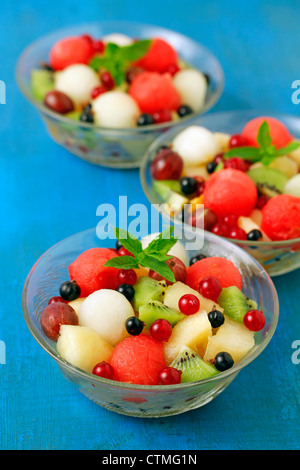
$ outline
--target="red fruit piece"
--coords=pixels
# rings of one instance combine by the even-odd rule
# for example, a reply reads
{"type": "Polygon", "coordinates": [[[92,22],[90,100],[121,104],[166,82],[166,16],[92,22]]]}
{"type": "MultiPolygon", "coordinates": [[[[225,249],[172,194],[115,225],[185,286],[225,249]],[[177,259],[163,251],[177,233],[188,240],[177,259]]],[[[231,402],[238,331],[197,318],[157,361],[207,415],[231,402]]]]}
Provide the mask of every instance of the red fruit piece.
{"type": "Polygon", "coordinates": [[[165,72],[170,66],[174,66],[177,62],[178,58],[177,52],[175,50],[168,42],[161,38],[154,38],[150,47],[145,55],[134,64],[147,70],[150,71],[165,72]]]}
{"type": "Polygon", "coordinates": [[[244,172],[248,171],[251,164],[248,162],[239,157],[234,157],[224,161],[224,168],[233,168],[244,172]]]}
{"type": "Polygon", "coordinates": [[[200,282],[198,288],[199,293],[204,297],[212,300],[216,302],[222,290],[222,285],[219,279],[213,276],[207,276],[200,280],[200,282]]]}
{"type": "Polygon", "coordinates": [[[293,139],[287,128],[278,120],[272,117],[257,117],[247,123],[244,128],[242,132],[242,136],[246,138],[250,146],[258,146],[257,140],[257,136],[259,128],[264,121],[268,122],[271,137],[272,139],[272,143],[276,148],[280,148],[285,146],[293,140],[293,139]]]}
{"type": "Polygon", "coordinates": [[[268,236],[272,240],[278,241],[292,239],[300,237],[300,198],[291,195],[283,194],[271,198],[262,209],[262,215],[261,228],[268,236]]]}
{"type": "Polygon", "coordinates": [[[155,72],[143,72],[136,77],[131,84],[128,92],[137,103],[142,113],[152,114],[163,109],[168,110],[177,110],[181,103],[181,99],[179,94],[173,84],[172,77],[168,74],[162,74],[155,72]]]}
{"type": "Polygon", "coordinates": [[[119,256],[110,249],[102,248],[92,248],[82,253],[69,267],[69,271],[70,279],[75,279],[81,290],[81,297],[85,297],[95,291],[103,288],[110,289],[115,289],[119,286],[118,276],[119,270],[115,268],[105,267],[104,264],[110,259],[117,256],[119,256]]]}
{"type": "Polygon", "coordinates": [[[201,280],[209,276],[217,278],[221,283],[222,287],[237,286],[240,290],[242,287],[242,277],[237,267],[230,260],[220,257],[208,257],[198,261],[191,266],[187,268],[187,273],[186,284],[197,291],[201,280]]]}
{"type": "Polygon", "coordinates": [[[50,63],[51,67],[55,70],[61,70],[71,65],[76,64],[87,64],[90,60],[94,53],[93,43],[89,41],[84,37],[69,37],[61,40],[55,43],[50,52],[50,63]]]}
{"type": "Polygon", "coordinates": [[[151,164],[150,171],[153,178],[157,180],[168,180],[172,179],[177,180],[180,178],[183,168],[183,161],[179,154],[175,152],[170,149],[161,149],[156,155],[151,164]]]}
{"type": "MultiPolygon", "coordinates": [[[[174,256],[173,257],[166,261],[166,263],[173,273],[175,278],[175,281],[183,282],[184,283],[186,279],[186,267],[184,263],[178,258],[174,256]]],[[[165,279],[164,277],[153,270],[149,270],[149,277],[159,281],[164,280],[165,280],[167,285],[171,285],[173,283],[170,281],[165,279]]]]}
{"type": "Polygon", "coordinates": [[[72,325],[78,325],[78,317],[74,309],[69,305],[63,302],[53,302],[55,303],[48,304],[42,313],[40,321],[42,329],[46,336],[52,340],[57,341],[61,325],[65,324],[72,325]]]}
{"type": "Polygon", "coordinates": [[[114,377],[114,371],[111,365],[105,361],[102,361],[102,362],[95,365],[92,372],[95,375],[108,379],[113,379],[114,377]]]}
{"type": "Polygon", "coordinates": [[[229,148],[243,147],[249,145],[249,144],[246,138],[243,136],[239,134],[234,134],[236,135],[232,135],[229,142],[229,148]]]}
{"type": "Polygon", "coordinates": [[[182,371],[176,369],[176,368],[171,367],[167,367],[160,371],[160,372],[158,376],[158,384],[161,385],[173,385],[178,384],[182,381],[181,380],[182,371]]]}
{"type": "Polygon", "coordinates": [[[244,324],[249,330],[254,331],[260,331],[265,325],[265,321],[266,323],[265,317],[263,313],[263,311],[257,310],[249,310],[245,315],[243,319],[244,324]]]}
{"type": "Polygon", "coordinates": [[[50,90],[45,96],[44,101],[44,105],[50,109],[56,112],[61,114],[65,114],[70,112],[74,110],[74,105],[71,99],[65,94],[57,90],[50,90]]]}
{"type": "Polygon", "coordinates": [[[204,205],[209,208],[219,217],[223,217],[229,214],[232,214],[238,216],[248,216],[255,207],[257,199],[257,189],[255,184],[247,174],[239,170],[228,168],[212,174],[206,183],[204,191],[204,205]]]}
{"type": "Polygon", "coordinates": [[[159,372],[166,367],[164,355],[163,343],[157,341],[150,336],[142,334],[138,336],[133,336],[125,339],[116,345],[111,357],[110,363],[114,370],[114,379],[118,381],[123,382],[145,385],[157,385],[158,377],[159,372]]]}

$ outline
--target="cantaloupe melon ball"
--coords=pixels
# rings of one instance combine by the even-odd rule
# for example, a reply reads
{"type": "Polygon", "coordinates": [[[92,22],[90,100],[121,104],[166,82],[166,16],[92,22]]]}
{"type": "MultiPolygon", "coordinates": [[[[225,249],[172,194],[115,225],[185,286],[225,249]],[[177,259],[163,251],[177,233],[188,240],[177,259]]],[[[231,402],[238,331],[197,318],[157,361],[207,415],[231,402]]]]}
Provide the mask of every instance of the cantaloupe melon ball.
{"type": "Polygon", "coordinates": [[[219,143],[213,132],[201,126],[193,125],[188,127],[178,134],[173,141],[173,150],[180,155],[184,162],[185,167],[194,166],[207,163],[212,160],[217,153],[220,153],[221,148],[219,143]]]}
{"type": "Polygon", "coordinates": [[[93,89],[101,84],[99,76],[92,68],[84,64],[74,64],[55,74],[55,89],[67,95],[73,102],[76,106],[81,106],[89,102],[91,98],[91,93],[93,89]]]}
{"type": "Polygon", "coordinates": [[[125,323],[128,318],[134,315],[134,311],[130,303],[125,296],[118,292],[110,289],[101,289],[90,294],[82,303],[78,313],[79,325],[88,327],[98,332],[101,336],[101,337],[112,345],[116,344],[127,336],[127,332],[125,327],[125,323]]]}
{"type": "Polygon", "coordinates": [[[173,79],[173,83],[175,87],[179,93],[181,97],[181,101],[184,105],[188,105],[192,108],[194,112],[199,112],[205,103],[205,99],[207,90],[207,81],[203,74],[199,71],[195,69],[183,69],[175,74],[173,79]]]}
{"type": "Polygon", "coordinates": [[[129,45],[133,43],[133,39],[128,36],[121,33],[112,33],[103,37],[102,39],[104,43],[112,43],[116,44],[121,47],[129,45]]]}
{"type": "MultiPolygon", "coordinates": [[[[186,265],[188,264],[188,255],[184,245],[181,241],[178,240],[174,246],[171,249],[168,254],[171,256],[175,256],[178,258],[186,265]]],[[[159,233],[154,233],[148,235],[144,237],[141,241],[143,249],[144,249],[148,246],[151,241],[158,237],[159,233]]]]}
{"type": "Polygon", "coordinates": [[[125,92],[114,90],[99,95],[92,103],[92,107],[94,114],[95,123],[103,127],[116,128],[131,128],[136,127],[138,117],[141,113],[137,104],[133,98],[125,92]]]}

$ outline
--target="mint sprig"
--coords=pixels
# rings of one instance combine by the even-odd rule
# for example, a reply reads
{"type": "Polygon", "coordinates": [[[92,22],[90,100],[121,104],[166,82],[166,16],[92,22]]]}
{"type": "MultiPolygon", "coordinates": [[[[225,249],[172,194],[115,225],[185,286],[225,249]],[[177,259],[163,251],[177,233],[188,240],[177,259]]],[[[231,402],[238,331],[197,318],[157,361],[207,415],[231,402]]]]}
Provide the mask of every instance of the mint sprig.
{"type": "Polygon", "coordinates": [[[166,261],[173,257],[167,254],[177,241],[177,239],[173,236],[174,226],[171,226],[166,229],[150,242],[148,246],[144,249],[140,240],[125,230],[118,228],[114,228],[114,232],[116,237],[120,242],[133,256],[120,256],[112,258],[105,263],[105,266],[121,269],[137,269],[141,266],[146,267],[156,272],[166,279],[172,282],[175,282],[175,275],[166,263],[166,261]]]}
{"type": "Polygon", "coordinates": [[[257,135],[257,139],[258,147],[248,146],[242,147],[238,147],[231,149],[224,154],[224,158],[226,159],[234,157],[239,157],[243,159],[251,161],[253,163],[259,162],[266,166],[267,166],[275,159],[280,156],[286,155],[300,147],[300,143],[296,142],[292,142],[282,148],[278,149],[272,144],[272,138],[270,134],[270,129],[267,121],[263,121],[259,128],[257,135]]]}
{"type": "Polygon", "coordinates": [[[100,68],[108,71],[114,79],[117,86],[122,85],[126,78],[126,70],[131,63],[139,59],[145,55],[150,47],[152,40],[150,39],[143,39],[126,46],[119,46],[113,43],[108,43],[105,48],[104,55],[94,57],[89,64],[91,68],[98,72],[100,68]]]}

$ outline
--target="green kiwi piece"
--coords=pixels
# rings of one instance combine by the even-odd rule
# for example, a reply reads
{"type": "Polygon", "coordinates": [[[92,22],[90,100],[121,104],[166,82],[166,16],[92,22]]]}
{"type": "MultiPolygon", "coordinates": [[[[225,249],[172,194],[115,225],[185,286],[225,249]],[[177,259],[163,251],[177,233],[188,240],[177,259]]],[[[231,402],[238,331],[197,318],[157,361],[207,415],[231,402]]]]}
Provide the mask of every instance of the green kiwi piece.
{"type": "Polygon", "coordinates": [[[206,362],[194,351],[187,346],[183,346],[180,350],[178,354],[169,366],[181,371],[182,371],[181,379],[181,383],[192,382],[207,378],[212,376],[218,374],[218,371],[214,365],[206,362]]]}
{"type": "Polygon", "coordinates": [[[252,310],[257,308],[256,302],[246,297],[243,293],[238,287],[234,286],[230,286],[222,289],[221,293],[218,298],[218,303],[224,310],[224,314],[233,319],[237,321],[242,323],[245,315],[249,310],[252,310]]]}
{"type": "Polygon", "coordinates": [[[257,189],[259,193],[271,197],[278,195],[283,193],[285,185],[288,179],[287,176],[280,171],[276,169],[263,166],[262,167],[258,167],[248,171],[247,173],[250,178],[256,183],[257,189]]]}
{"type": "Polygon", "coordinates": [[[142,276],[138,278],[138,279],[134,287],[135,292],[133,300],[133,306],[136,311],[140,311],[139,310],[141,306],[155,300],[157,301],[161,301],[167,286],[166,286],[165,282],[156,280],[146,276],[142,276]]]}
{"type": "Polygon", "coordinates": [[[53,72],[45,69],[34,69],[31,73],[31,89],[34,97],[40,101],[44,101],[43,100],[46,94],[50,91],[54,89],[53,72]]]}
{"type": "Polygon", "coordinates": [[[153,190],[161,197],[164,202],[168,200],[173,194],[174,193],[182,194],[181,189],[180,182],[176,180],[153,180],[153,190]]]}
{"type": "Polygon", "coordinates": [[[166,306],[162,302],[153,300],[143,305],[139,309],[139,319],[145,323],[145,327],[148,329],[150,328],[153,322],[159,319],[164,319],[170,322],[171,325],[174,326],[181,320],[186,317],[186,316],[177,310],[166,306]]]}

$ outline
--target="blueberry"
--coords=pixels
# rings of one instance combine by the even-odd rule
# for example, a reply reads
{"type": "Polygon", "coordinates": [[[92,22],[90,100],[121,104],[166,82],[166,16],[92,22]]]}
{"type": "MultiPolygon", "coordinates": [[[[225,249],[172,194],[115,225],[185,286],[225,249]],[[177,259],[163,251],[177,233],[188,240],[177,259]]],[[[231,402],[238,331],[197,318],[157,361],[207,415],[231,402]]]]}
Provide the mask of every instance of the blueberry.
{"type": "Polygon", "coordinates": [[[184,117],[188,115],[193,113],[194,112],[190,106],[186,105],[181,105],[177,111],[179,117],[184,117]]]}
{"type": "Polygon", "coordinates": [[[148,114],[145,113],[140,115],[137,121],[137,125],[140,126],[142,126],[154,124],[154,120],[152,116],[149,114],[148,114]]]}
{"type": "Polygon", "coordinates": [[[76,299],[80,296],[81,291],[80,287],[76,282],[75,280],[71,281],[66,281],[60,285],[60,294],[63,299],[68,301],[72,301],[76,299]]]}
{"type": "Polygon", "coordinates": [[[127,332],[131,335],[135,336],[139,335],[142,331],[144,326],[144,324],[141,320],[134,316],[127,318],[125,325],[127,332]]]}
{"type": "Polygon", "coordinates": [[[117,240],[116,243],[116,249],[118,250],[123,247],[123,246],[119,240],[117,240]]]}
{"type": "Polygon", "coordinates": [[[92,123],[94,122],[94,118],[91,107],[91,104],[88,104],[83,110],[83,111],[80,117],[80,121],[83,122],[92,123]]]}
{"type": "Polygon", "coordinates": [[[252,229],[247,235],[247,240],[252,241],[257,241],[261,239],[262,237],[262,233],[261,231],[257,229],[252,229]]]}
{"type": "Polygon", "coordinates": [[[133,299],[135,292],[134,288],[132,285],[123,283],[125,284],[120,284],[116,290],[120,293],[124,295],[127,299],[129,301],[131,301],[133,299]]]}
{"type": "Polygon", "coordinates": [[[234,362],[231,356],[228,352],[219,352],[215,357],[215,366],[219,372],[225,371],[232,367],[234,364],[234,362]]]}
{"type": "Polygon", "coordinates": [[[224,322],[225,319],[223,313],[217,310],[213,310],[208,314],[208,318],[212,327],[213,328],[217,328],[221,326],[224,322]]]}
{"type": "Polygon", "coordinates": [[[186,195],[190,195],[196,192],[197,188],[198,185],[196,180],[194,178],[190,177],[185,177],[181,179],[180,184],[182,193],[186,195]]]}
{"type": "Polygon", "coordinates": [[[189,264],[190,266],[194,264],[198,261],[207,257],[206,255],[200,253],[196,255],[191,258],[189,264]]]}
{"type": "Polygon", "coordinates": [[[212,174],[215,170],[217,166],[217,163],[214,161],[209,162],[206,166],[207,172],[210,174],[212,174]]]}

